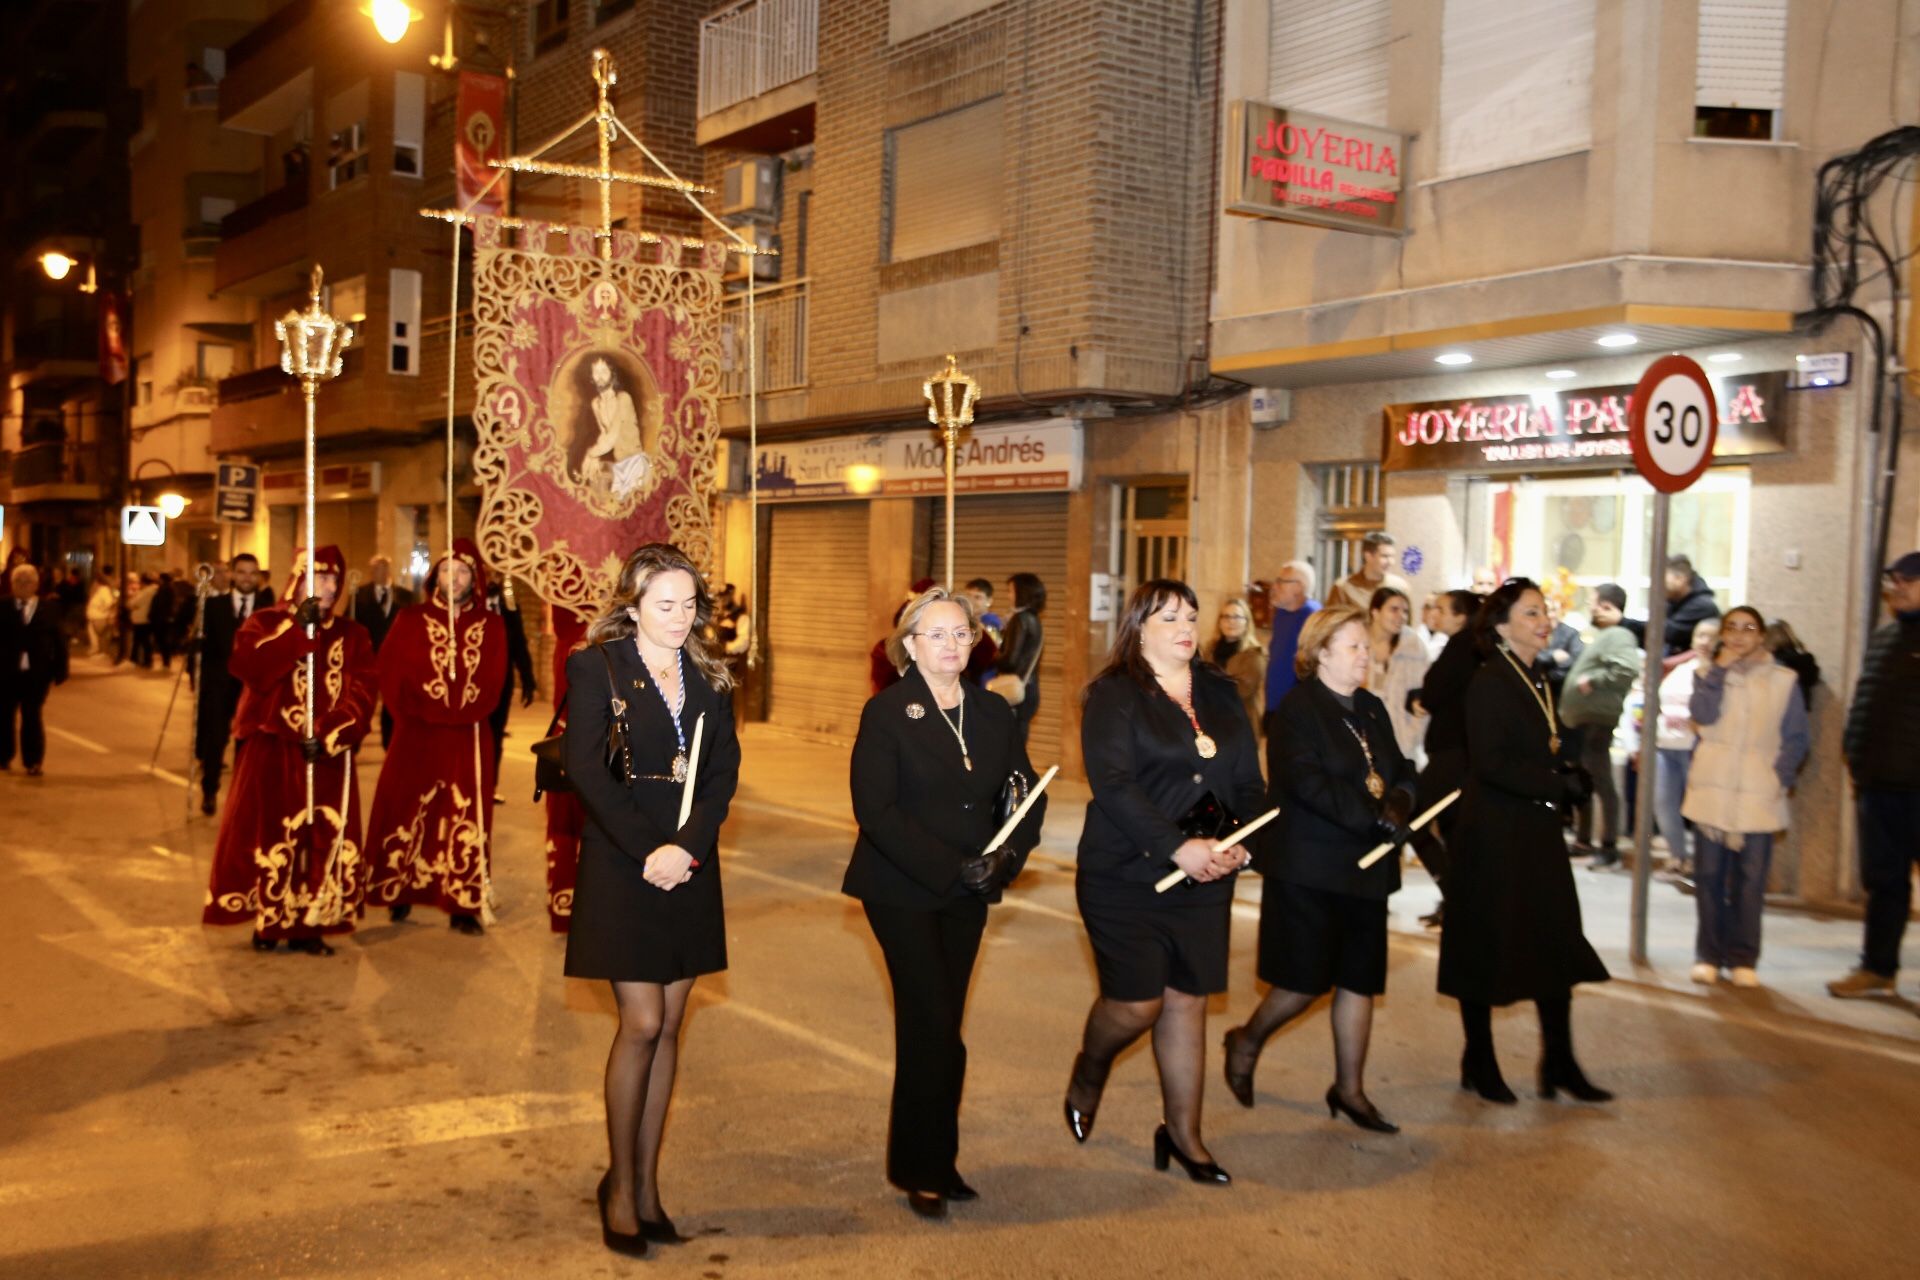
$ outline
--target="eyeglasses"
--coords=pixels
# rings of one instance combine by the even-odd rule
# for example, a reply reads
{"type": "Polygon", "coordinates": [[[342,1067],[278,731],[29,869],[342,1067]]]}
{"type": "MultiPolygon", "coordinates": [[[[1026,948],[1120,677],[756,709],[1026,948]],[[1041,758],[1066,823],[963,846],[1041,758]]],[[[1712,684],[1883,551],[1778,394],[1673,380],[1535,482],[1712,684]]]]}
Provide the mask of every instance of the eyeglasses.
{"type": "Polygon", "coordinates": [[[938,629],[912,633],[916,637],[922,638],[937,646],[943,646],[950,640],[956,645],[962,647],[970,645],[974,639],[974,632],[967,628],[957,628],[952,630],[938,629]]]}

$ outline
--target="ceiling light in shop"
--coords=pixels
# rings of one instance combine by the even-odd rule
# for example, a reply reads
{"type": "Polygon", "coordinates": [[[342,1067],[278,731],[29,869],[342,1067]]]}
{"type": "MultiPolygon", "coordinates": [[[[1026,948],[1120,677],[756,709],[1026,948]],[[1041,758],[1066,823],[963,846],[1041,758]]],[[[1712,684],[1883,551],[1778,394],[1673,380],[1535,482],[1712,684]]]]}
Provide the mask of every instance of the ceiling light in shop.
{"type": "Polygon", "coordinates": [[[1622,348],[1637,344],[1638,337],[1630,333],[1611,333],[1597,339],[1597,345],[1607,348],[1622,348]]]}
{"type": "Polygon", "coordinates": [[[1569,379],[1577,376],[1577,370],[1561,368],[1546,371],[1544,376],[1550,379],[1569,379]]]}
{"type": "Polygon", "coordinates": [[[1709,362],[1718,363],[1727,363],[1738,362],[1744,358],[1742,353],[1734,352],[1718,352],[1707,357],[1709,362]]]}
{"type": "Polygon", "coordinates": [[[1472,363],[1473,358],[1470,354],[1462,352],[1449,352],[1435,356],[1435,363],[1450,366],[1466,365],[1472,363]]]}

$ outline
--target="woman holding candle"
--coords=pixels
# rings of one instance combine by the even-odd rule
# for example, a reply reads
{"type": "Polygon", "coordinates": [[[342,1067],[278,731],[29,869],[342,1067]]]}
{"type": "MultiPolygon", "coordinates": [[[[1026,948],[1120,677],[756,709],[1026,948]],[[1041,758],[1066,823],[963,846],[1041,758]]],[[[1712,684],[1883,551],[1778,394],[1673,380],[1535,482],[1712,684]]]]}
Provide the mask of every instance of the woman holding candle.
{"type": "Polygon", "coordinates": [[[616,1252],[644,1255],[648,1244],[683,1241],[663,1209],[657,1180],[661,1143],[675,1077],[680,1024],[696,977],[727,968],[717,840],[737,783],[740,755],[731,708],[731,679],[722,656],[710,650],[705,638],[712,606],[702,575],[678,548],[657,542],[637,548],[623,564],[611,600],[587,629],[586,644],[567,659],[566,770],[586,813],[565,971],[568,976],[611,981],[620,1019],[604,1077],[611,1164],[598,1189],[604,1243],[616,1252]],[[691,808],[681,817],[689,774],[693,779],[691,808]]]}
{"type": "Polygon", "coordinates": [[[887,1155],[887,1176],[921,1217],[944,1217],[948,1200],[971,1201],[978,1196],[957,1171],[958,1117],[966,1064],[962,1027],[967,991],[988,912],[1038,842],[1046,799],[1039,797],[1001,848],[985,849],[999,827],[1003,802],[1010,810],[1033,774],[1012,706],[964,677],[978,625],[969,596],[934,587],[907,604],[886,649],[903,676],[867,702],[851,756],[851,791],[859,832],[842,890],[860,901],[886,962],[894,999],[896,1058],[887,1155]]]}
{"type": "Polygon", "coordinates": [[[1232,1181],[1207,1150],[1200,1134],[1207,996],[1227,988],[1228,942],[1233,880],[1266,832],[1218,853],[1213,842],[1267,809],[1255,737],[1234,681],[1198,658],[1198,598],[1184,582],[1156,578],[1139,585],[1128,600],[1106,668],[1087,687],[1082,724],[1083,754],[1092,795],[1079,845],[1076,897],[1098,967],[1099,994],[1088,1014],[1063,1109],[1074,1140],[1087,1141],[1114,1057],[1151,1028],[1165,1116],[1153,1139],[1156,1168],[1177,1161],[1193,1180],[1223,1185],[1232,1181]],[[1186,880],[1163,894],[1154,888],[1171,867],[1185,873],[1186,880]]]}

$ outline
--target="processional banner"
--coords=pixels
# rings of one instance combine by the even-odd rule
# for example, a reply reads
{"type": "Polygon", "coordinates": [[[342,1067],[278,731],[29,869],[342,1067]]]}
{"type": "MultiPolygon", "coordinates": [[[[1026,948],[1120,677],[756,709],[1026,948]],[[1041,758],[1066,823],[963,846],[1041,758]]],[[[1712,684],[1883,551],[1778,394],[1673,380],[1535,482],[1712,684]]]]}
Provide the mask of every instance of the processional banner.
{"type": "Polygon", "coordinates": [[[632,232],[613,231],[610,258],[599,257],[593,230],[575,227],[551,253],[543,232],[520,232],[524,244],[511,245],[498,221],[484,216],[475,223],[474,303],[477,449],[473,468],[484,493],[475,537],[489,566],[527,579],[549,604],[589,615],[598,610],[625,556],[646,541],[672,541],[698,565],[712,562],[710,503],[714,482],[720,366],[718,336],[724,245],[707,246],[696,263],[683,263],[680,243],[668,237],[647,246],[632,232]]]}

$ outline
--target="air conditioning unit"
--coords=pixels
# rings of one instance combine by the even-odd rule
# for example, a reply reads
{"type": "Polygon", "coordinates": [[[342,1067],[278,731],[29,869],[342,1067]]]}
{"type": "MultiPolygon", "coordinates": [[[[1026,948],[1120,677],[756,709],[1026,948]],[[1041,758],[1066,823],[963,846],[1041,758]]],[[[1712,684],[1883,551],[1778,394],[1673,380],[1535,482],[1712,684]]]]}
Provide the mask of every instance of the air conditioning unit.
{"type": "Polygon", "coordinates": [[[772,283],[780,280],[780,258],[776,256],[780,248],[780,237],[769,227],[752,226],[737,228],[743,237],[763,253],[757,254],[729,253],[723,279],[730,282],[745,282],[751,269],[754,281],[761,283],[772,283]]]}
{"type": "Polygon", "coordinates": [[[722,175],[721,208],[722,215],[772,220],[778,216],[780,164],[774,157],[759,157],[727,166],[722,175]]]}
{"type": "Polygon", "coordinates": [[[1291,390],[1283,388],[1257,388],[1252,389],[1250,400],[1251,424],[1258,430],[1273,429],[1287,422],[1291,416],[1291,390]]]}

